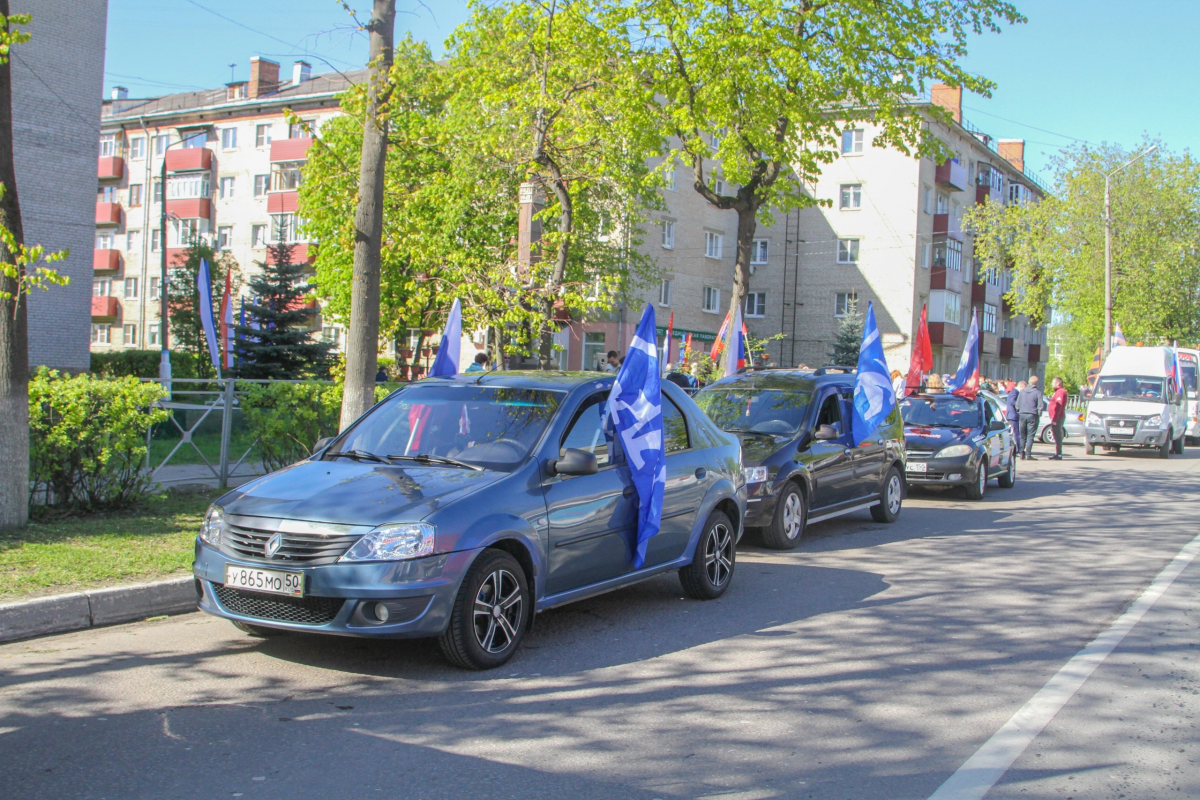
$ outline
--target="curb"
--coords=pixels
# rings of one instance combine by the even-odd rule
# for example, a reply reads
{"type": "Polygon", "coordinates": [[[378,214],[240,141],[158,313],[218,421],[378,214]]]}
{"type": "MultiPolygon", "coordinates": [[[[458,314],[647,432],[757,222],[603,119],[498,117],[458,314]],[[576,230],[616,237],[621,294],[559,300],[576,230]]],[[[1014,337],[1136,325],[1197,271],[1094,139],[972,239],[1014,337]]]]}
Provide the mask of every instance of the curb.
{"type": "Polygon", "coordinates": [[[140,620],[150,616],[186,613],[196,610],[196,594],[193,577],[189,576],[150,583],[93,590],[0,605],[0,642],[8,642],[51,634],[140,620]]]}

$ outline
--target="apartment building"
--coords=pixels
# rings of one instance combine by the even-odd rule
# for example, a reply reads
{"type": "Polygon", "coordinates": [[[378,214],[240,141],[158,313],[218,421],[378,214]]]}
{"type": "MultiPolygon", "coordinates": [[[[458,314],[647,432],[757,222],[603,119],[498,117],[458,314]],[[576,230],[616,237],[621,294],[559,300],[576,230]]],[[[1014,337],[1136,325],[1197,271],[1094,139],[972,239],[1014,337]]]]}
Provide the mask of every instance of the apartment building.
{"type": "MultiPolygon", "coordinates": [[[[159,300],[162,277],[161,226],[164,200],[167,223],[166,256],[169,265],[199,236],[232,256],[244,276],[267,260],[269,243],[294,242],[293,259],[311,260],[310,244],[296,231],[295,214],[301,170],[314,134],[325,121],[340,113],[337,95],[366,73],[313,75],[307,62],[295,61],[290,80],[281,80],[279,63],[254,56],[248,81],[234,81],[219,89],[174,94],[152,99],[132,99],[118,86],[102,106],[95,215],[91,344],[93,352],[127,348],[160,349],[159,300]],[[289,122],[285,108],[301,118],[301,123],[289,122]],[[160,179],[166,166],[166,191],[160,179]]],[[[341,330],[331,327],[325,334],[336,338],[341,330]]]]}

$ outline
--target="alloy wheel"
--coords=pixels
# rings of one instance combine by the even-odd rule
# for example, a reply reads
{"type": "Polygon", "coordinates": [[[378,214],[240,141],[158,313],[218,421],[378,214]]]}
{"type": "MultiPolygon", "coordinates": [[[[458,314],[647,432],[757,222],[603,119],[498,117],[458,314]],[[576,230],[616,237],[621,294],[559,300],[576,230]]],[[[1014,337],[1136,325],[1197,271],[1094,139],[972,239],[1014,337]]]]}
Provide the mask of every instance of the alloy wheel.
{"type": "Polygon", "coordinates": [[[705,567],[709,580],[714,587],[722,587],[732,574],[733,564],[734,537],[731,529],[723,524],[717,524],[710,530],[705,543],[705,567]]]}
{"type": "Polygon", "coordinates": [[[802,532],[804,525],[804,516],[803,499],[798,492],[790,492],[784,500],[783,513],[783,528],[787,539],[794,540],[802,532]]]}
{"type": "Polygon", "coordinates": [[[986,464],[981,463],[979,470],[979,475],[978,479],[980,496],[985,495],[988,480],[987,473],[987,468],[986,464]]]}
{"type": "Polygon", "coordinates": [[[890,514],[897,515],[900,511],[902,500],[902,486],[900,478],[898,474],[893,474],[887,484],[886,497],[887,506],[890,514]]]}
{"type": "Polygon", "coordinates": [[[523,599],[519,582],[512,573],[504,569],[497,569],[488,575],[481,584],[476,596],[474,607],[473,625],[477,642],[488,653],[500,653],[515,642],[523,611],[523,599]]]}

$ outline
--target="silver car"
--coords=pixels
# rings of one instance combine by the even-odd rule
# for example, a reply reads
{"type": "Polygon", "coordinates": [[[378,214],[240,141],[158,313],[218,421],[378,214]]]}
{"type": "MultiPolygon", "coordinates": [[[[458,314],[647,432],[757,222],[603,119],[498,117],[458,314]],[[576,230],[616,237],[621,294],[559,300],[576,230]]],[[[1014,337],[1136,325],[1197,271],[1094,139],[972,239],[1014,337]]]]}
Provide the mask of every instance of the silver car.
{"type": "MultiPolygon", "coordinates": [[[[1068,409],[1064,422],[1064,442],[1075,437],[1083,438],[1085,433],[1085,413],[1080,411],[1068,409]]],[[[1040,415],[1038,440],[1049,445],[1054,443],[1051,420],[1048,413],[1044,412],[1040,415]]]]}

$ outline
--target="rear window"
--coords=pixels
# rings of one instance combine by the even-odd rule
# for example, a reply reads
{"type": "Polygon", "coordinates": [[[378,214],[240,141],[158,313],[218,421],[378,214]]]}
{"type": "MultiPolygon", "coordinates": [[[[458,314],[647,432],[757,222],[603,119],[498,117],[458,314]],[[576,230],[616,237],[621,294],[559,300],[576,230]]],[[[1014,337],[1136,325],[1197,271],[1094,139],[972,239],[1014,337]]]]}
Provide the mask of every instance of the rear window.
{"type": "Polygon", "coordinates": [[[900,410],[905,424],[915,426],[938,427],[973,428],[981,425],[979,403],[953,395],[946,395],[941,397],[908,397],[901,401],[900,410]]]}
{"type": "Polygon", "coordinates": [[[747,432],[782,435],[791,435],[797,432],[805,419],[813,397],[811,392],[768,389],[736,385],[727,387],[719,385],[702,390],[694,399],[709,418],[724,430],[732,432],[747,432]]]}

